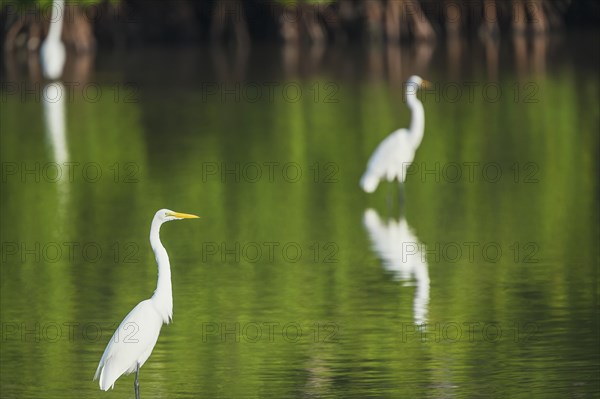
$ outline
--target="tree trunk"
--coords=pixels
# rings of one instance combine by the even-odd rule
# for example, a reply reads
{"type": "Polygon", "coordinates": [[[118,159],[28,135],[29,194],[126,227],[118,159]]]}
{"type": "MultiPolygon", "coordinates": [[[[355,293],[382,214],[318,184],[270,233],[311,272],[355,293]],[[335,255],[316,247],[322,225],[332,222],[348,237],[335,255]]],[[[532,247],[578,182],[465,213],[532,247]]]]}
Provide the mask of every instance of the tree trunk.
{"type": "Polygon", "coordinates": [[[380,0],[369,0],[364,3],[365,4],[367,21],[367,34],[370,39],[376,41],[381,41],[383,37],[382,26],[383,10],[383,6],[380,0]]]}
{"type": "Polygon", "coordinates": [[[463,21],[462,20],[462,15],[461,4],[454,1],[450,1],[446,0],[445,9],[445,14],[446,30],[449,35],[454,36],[459,34],[462,28],[463,21]]]}
{"type": "MultiPolygon", "coordinates": [[[[499,34],[498,15],[497,9],[497,5],[495,0],[484,0],[483,5],[483,22],[480,28],[480,35],[485,38],[490,37],[496,38],[499,34]]],[[[521,0],[514,0],[519,1],[521,0]]]]}
{"type": "Polygon", "coordinates": [[[300,16],[303,21],[310,39],[314,43],[324,43],[326,36],[326,32],[320,21],[320,17],[319,13],[318,6],[314,6],[309,4],[302,4],[300,9],[301,11],[301,16],[300,16]]]}
{"type": "Polygon", "coordinates": [[[512,15],[512,28],[515,33],[524,33],[526,29],[527,19],[526,11],[524,5],[523,0],[513,0],[512,15]]]}
{"type": "Polygon", "coordinates": [[[300,39],[300,26],[299,22],[300,16],[298,11],[294,8],[285,6],[281,12],[279,19],[280,25],[280,35],[286,42],[291,43],[298,43],[300,39]]]}
{"type": "Polygon", "coordinates": [[[4,42],[4,52],[10,52],[14,50],[18,34],[25,25],[24,20],[19,18],[10,26],[6,34],[4,42]]]}
{"type": "Polygon", "coordinates": [[[400,27],[402,8],[402,3],[396,0],[388,1],[387,8],[385,16],[386,34],[388,40],[396,42],[400,40],[401,34],[401,25],[400,27]]]}
{"type": "Polygon", "coordinates": [[[211,28],[211,38],[214,40],[223,40],[229,28],[233,29],[233,33],[237,44],[243,45],[249,42],[249,37],[247,25],[242,3],[237,0],[219,0],[216,3],[213,13],[211,28]]]}
{"type": "Polygon", "coordinates": [[[548,28],[548,24],[546,16],[544,9],[542,0],[530,0],[527,4],[528,13],[531,17],[532,27],[534,32],[543,34],[547,32],[548,28]]]}
{"type": "MultiPolygon", "coordinates": [[[[406,0],[406,11],[410,19],[412,19],[413,25],[413,29],[414,35],[417,40],[431,40],[435,38],[435,33],[430,23],[419,4],[418,0],[406,0]]],[[[391,0],[394,1],[398,1],[402,2],[405,0],[391,0]]]]}
{"type": "Polygon", "coordinates": [[[84,53],[93,51],[95,48],[95,38],[92,26],[90,22],[90,18],[84,14],[80,7],[75,5],[67,5],[65,8],[65,22],[63,28],[63,39],[66,45],[74,49],[78,53],[84,53]]]}

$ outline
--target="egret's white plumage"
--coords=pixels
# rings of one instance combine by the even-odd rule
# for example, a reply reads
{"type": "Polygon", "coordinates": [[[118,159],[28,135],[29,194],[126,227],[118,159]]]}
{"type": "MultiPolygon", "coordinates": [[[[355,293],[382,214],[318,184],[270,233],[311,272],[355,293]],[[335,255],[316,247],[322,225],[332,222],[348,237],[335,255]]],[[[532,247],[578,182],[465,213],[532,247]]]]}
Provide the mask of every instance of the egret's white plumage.
{"type": "MultiPolygon", "coordinates": [[[[150,240],[158,266],[158,278],[157,287],[152,297],[139,303],[123,320],[113,335],[106,348],[97,368],[94,379],[99,379],[99,385],[102,390],[107,390],[114,387],[115,382],[121,375],[139,371],[150,355],[157,341],[163,323],[167,324],[171,321],[173,312],[173,305],[170,264],[168,255],[160,240],[160,227],[164,222],[189,218],[197,218],[198,216],[180,213],[165,209],[161,209],[155,215],[151,225],[150,240]]],[[[136,398],[138,395],[137,375],[136,377],[136,398]]]]}
{"type": "Polygon", "coordinates": [[[157,341],[163,322],[151,298],[141,302],[124,318],[108,344],[98,366],[94,379],[99,378],[99,385],[102,390],[107,390],[114,387],[115,382],[122,374],[130,374],[143,365],[149,357],[157,341]]]}
{"type": "Polygon", "coordinates": [[[64,15],[64,0],[54,0],[53,5],[49,30],[40,50],[40,54],[43,74],[46,78],[54,80],[60,78],[62,74],[66,58],[66,52],[65,47],[61,39],[64,15]]]}
{"type": "Polygon", "coordinates": [[[419,88],[429,83],[417,76],[411,76],[407,82],[406,93],[406,98],[407,104],[412,112],[412,118],[410,128],[397,130],[384,139],[376,149],[369,160],[366,170],[361,179],[360,184],[364,191],[370,193],[375,191],[382,178],[390,181],[397,179],[401,183],[405,182],[407,169],[414,159],[415,153],[423,138],[425,121],[423,105],[418,99],[416,95],[419,88]]]}

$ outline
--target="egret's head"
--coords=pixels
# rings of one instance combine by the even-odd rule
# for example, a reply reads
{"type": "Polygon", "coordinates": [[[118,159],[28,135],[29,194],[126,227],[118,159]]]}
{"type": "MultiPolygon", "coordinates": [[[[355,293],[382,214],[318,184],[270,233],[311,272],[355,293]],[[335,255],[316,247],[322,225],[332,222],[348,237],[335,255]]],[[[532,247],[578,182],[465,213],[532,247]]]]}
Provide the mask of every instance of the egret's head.
{"type": "Polygon", "coordinates": [[[200,217],[192,214],[181,213],[173,211],[168,209],[160,209],[155,215],[155,219],[158,219],[162,223],[174,220],[189,219],[194,218],[198,218],[200,217]]]}
{"type": "Polygon", "coordinates": [[[427,81],[416,75],[412,75],[407,81],[407,91],[409,92],[416,93],[417,89],[422,88],[420,87],[426,88],[430,87],[431,83],[427,81]]]}

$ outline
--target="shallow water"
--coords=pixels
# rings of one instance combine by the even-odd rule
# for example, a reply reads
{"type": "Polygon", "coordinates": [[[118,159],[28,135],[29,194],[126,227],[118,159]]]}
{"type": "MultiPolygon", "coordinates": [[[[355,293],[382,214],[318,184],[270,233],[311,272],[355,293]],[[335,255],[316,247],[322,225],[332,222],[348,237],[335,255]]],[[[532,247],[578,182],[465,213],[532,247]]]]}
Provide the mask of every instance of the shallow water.
{"type": "Polygon", "coordinates": [[[123,54],[98,53],[93,71],[83,78],[66,77],[61,91],[74,90],[57,101],[44,101],[43,86],[30,78],[6,78],[17,86],[2,86],[1,334],[1,396],[25,398],[133,397],[133,376],[120,378],[110,393],[101,392],[91,376],[116,325],[135,304],[153,293],[157,270],[147,238],[153,212],[164,207],[202,215],[202,219],[165,224],[161,238],[171,258],[175,320],[164,328],[152,355],[140,372],[141,396],[179,398],[400,397],[590,397],[599,393],[598,300],[598,149],[599,107],[597,54],[576,56],[585,42],[578,36],[543,43],[506,40],[496,47],[479,43],[439,43],[435,48],[307,49],[256,47],[246,53],[210,48],[148,49],[123,54]],[[420,94],[426,113],[426,133],[404,188],[383,184],[373,196],[364,194],[357,185],[370,153],[388,133],[410,122],[401,84],[415,72],[436,84],[420,94]],[[43,95],[26,94],[31,85],[43,95]]]}

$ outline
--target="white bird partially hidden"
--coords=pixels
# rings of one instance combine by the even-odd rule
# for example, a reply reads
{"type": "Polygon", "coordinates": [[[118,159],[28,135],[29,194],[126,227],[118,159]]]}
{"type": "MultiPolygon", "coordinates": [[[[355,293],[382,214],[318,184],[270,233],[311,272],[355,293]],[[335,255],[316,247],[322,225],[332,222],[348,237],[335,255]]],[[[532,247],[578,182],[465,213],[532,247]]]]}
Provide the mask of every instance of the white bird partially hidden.
{"type": "Polygon", "coordinates": [[[183,219],[198,218],[198,216],[161,209],[155,215],[151,224],[150,241],[158,266],[158,278],[157,287],[152,297],[139,303],[124,319],[114,333],[106,348],[97,368],[94,379],[99,379],[99,388],[105,391],[114,387],[115,382],[121,375],[136,372],[134,386],[136,398],[139,399],[139,370],[150,356],[158,338],[163,323],[169,324],[172,319],[173,305],[170,264],[168,255],[160,240],[159,232],[162,224],[169,221],[183,219]]]}
{"type": "Polygon", "coordinates": [[[44,76],[48,79],[55,80],[61,78],[66,58],[66,52],[65,47],[61,39],[64,16],[64,0],[54,0],[52,10],[50,25],[48,33],[41,47],[40,53],[42,69],[44,76]]]}
{"type": "Polygon", "coordinates": [[[409,286],[413,281],[416,288],[413,304],[414,323],[420,325],[427,322],[428,307],[430,295],[430,282],[425,247],[418,239],[404,217],[397,220],[389,219],[385,223],[373,209],[366,209],[363,218],[363,223],[368,232],[373,244],[373,248],[382,261],[385,269],[393,273],[394,279],[404,281],[409,286]]]}
{"type": "Polygon", "coordinates": [[[364,191],[368,193],[374,192],[383,178],[390,182],[397,179],[401,183],[405,182],[407,169],[414,159],[416,151],[421,143],[424,133],[425,118],[423,104],[417,99],[417,90],[422,87],[428,87],[430,83],[417,76],[411,76],[406,84],[406,102],[412,113],[410,128],[397,130],[392,133],[380,143],[369,160],[366,170],[361,179],[360,184],[364,191]]]}

